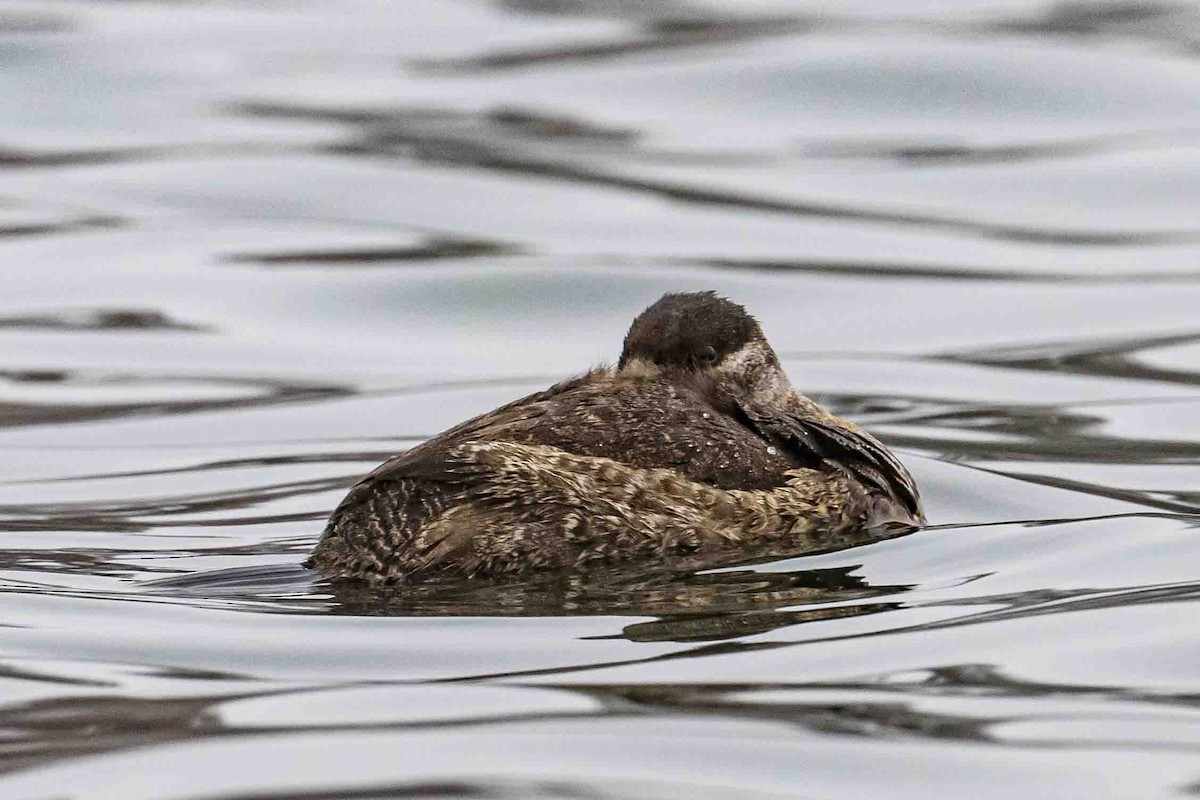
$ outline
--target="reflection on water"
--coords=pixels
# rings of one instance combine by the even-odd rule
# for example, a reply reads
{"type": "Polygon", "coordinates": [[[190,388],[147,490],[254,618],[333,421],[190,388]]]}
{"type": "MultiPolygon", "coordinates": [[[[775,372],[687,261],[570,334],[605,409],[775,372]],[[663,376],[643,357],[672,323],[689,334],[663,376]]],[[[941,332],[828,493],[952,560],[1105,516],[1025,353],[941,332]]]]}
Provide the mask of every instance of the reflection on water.
{"type": "Polygon", "coordinates": [[[1200,3],[1011,0],[818,4],[802,0],[647,3],[555,0],[304,3],[36,3],[0,8],[0,248],[9,271],[0,300],[0,786],[3,796],[221,797],[1144,797],[1197,795],[1200,673],[1193,629],[1200,596],[1200,225],[1200,3]],[[712,288],[758,314],[795,382],[825,405],[868,426],[900,451],[924,489],[930,528],[870,531],[729,563],[676,563],[510,583],[449,581],[377,590],[325,581],[298,566],[346,488],[373,465],[458,421],[615,355],[630,317],[664,291],[712,288]]]}

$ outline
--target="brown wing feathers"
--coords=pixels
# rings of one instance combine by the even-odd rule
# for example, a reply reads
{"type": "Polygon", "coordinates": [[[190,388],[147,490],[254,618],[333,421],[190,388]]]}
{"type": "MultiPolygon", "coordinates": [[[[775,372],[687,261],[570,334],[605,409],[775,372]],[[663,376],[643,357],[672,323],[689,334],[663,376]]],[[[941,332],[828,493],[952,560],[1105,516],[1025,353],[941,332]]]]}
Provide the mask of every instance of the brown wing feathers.
{"type": "Polygon", "coordinates": [[[820,467],[822,463],[841,467],[866,486],[894,497],[915,517],[920,517],[920,504],[918,491],[914,481],[906,469],[881,443],[865,432],[826,421],[797,415],[768,412],[747,406],[741,409],[743,415],[760,435],[784,449],[803,466],[820,467]]]}

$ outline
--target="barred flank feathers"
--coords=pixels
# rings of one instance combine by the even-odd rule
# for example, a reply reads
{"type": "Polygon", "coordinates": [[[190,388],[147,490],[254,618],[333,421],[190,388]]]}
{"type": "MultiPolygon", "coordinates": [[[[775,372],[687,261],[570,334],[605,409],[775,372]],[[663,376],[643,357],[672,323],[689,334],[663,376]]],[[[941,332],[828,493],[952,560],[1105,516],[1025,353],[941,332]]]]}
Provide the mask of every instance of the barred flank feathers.
{"type": "Polygon", "coordinates": [[[436,479],[393,479],[361,486],[349,496],[333,517],[309,564],[335,576],[386,582],[417,574],[515,573],[528,569],[580,567],[593,562],[610,562],[639,556],[712,551],[745,543],[786,540],[818,531],[831,532],[862,524],[867,516],[861,496],[844,477],[802,469],[790,472],[786,486],[770,491],[724,490],[685,479],[669,469],[638,469],[609,459],[574,455],[553,447],[502,442],[469,442],[446,450],[436,479]]]}

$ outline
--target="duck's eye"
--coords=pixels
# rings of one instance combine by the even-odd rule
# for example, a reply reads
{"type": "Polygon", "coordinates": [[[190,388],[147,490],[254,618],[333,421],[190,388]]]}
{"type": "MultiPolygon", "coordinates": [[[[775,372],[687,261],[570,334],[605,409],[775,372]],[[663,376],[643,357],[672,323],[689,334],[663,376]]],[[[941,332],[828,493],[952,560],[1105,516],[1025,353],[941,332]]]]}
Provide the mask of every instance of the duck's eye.
{"type": "Polygon", "coordinates": [[[706,346],[697,352],[697,359],[700,364],[711,364],[716,362],[717,358],[717,353],[714,347],[710,346],[706,346]]]}

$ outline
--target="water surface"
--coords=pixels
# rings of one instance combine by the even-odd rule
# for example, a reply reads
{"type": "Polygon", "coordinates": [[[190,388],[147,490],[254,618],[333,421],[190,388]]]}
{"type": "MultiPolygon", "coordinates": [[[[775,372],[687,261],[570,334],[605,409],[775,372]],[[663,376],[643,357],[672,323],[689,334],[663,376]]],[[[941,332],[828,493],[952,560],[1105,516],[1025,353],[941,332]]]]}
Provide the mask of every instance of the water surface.
{"type": "Polygon", "coordinates": [[[1194,3],[892,2],[531,0],[355,3],[8,3],[0,12],[0,520],[0,794],[6,797],[236,798],[415,797],[513,798],[1188,797],[1200,788],[1200,178],[1200,6],[1194,3]],[[694,572],[651,565],[614,575],[420,587],[394,594],[332,587],[298,567],[345,488],[380,461],[463,419],[616,355],[629,319],[662,292],[713,288],[758,314],[795,383],[830,408],[872,428],[909,463],[925,493],[931,527],[905,536],[846,536],[778,557],[694,572]]]}

